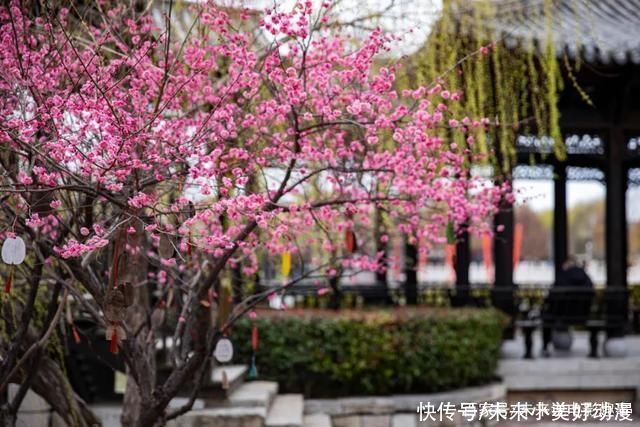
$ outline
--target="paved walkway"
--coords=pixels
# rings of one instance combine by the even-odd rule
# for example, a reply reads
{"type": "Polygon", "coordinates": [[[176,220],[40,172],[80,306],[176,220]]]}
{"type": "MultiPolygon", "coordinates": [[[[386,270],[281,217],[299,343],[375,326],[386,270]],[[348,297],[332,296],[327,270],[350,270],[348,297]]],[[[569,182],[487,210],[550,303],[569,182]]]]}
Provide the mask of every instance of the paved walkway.
{"type": "MultiPolygon", "coordinates": [[[[589,336],[588,332],[582,331],[572,331],[573,341],[572,347],[570,353],[564,353],[554,352],[552,345],[549,347],[552,353],[551,358],[587,358],[589,351],[589,336]]],[[[524,354],[524,343],[522,334],[517,334],[515,339],[511,341],[507,341],[503,347],[503,358],[506,359],[522,358],[524,354]]],[[[640,357],[640,335],[629,335],[624,338],[628,349],[627,357],[640,357]]],[[[535,358],[541,358],[542,342],[541,333],[536,331],[533,337],[533,353],[535,358]]],[[[600,334],[599,354],[604,358],[603,354],[604,334],[600,334]]]]}
{"type": "Polygon", "coordinates": [[[540,332],[534,333],[533,360],[523,359],[524,351],[524,343],[522,335],[518,334],[514,340],[505,342],[502,351],[502,358],[499,364],[498,373],[509,390],[508,397],[509,401],[586,402],[598,402],[633,401],[634,407],[633,422],[610,422],[606,423],[588,422],[502,422],[500,426],[511,427],[524,426],[549,427],[556,426],[560,427],[581,426],[588,427],[604,425],[636,427],[640,425],[640,356],[640,336],[626,336],[627,357],[621,358],[611,358],[603,356],[603,335],[599,347],[600,358],[589,358],[589,333],[581,331],[573,331],[573,342],[570,352],[559,352],[550,347],[551,353],[550,357],[541,357],[542,341],[540,332]]]}

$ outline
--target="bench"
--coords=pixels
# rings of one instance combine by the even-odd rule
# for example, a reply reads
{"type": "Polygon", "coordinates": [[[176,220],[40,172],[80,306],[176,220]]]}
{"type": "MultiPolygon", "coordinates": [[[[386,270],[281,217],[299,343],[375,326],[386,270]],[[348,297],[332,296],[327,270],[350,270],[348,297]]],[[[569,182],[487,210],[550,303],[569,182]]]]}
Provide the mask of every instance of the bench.
{"type": "Polygon", "coordinates": [[[539,317],[517,320],[516,325],[523,331],[525,346],[525,358],[533,358],[533,332],[540,327],[550,332],[556,330],[577,326],[586,328],[589,332],[590,351],[589,357],[598,358],[598,337],[600,332],[605,331],[611,336],[624,330],[628,321],[628,291],[624,288],[610,287],[600,291],[584,287],[558,287],[550,289],[539,317]]]}

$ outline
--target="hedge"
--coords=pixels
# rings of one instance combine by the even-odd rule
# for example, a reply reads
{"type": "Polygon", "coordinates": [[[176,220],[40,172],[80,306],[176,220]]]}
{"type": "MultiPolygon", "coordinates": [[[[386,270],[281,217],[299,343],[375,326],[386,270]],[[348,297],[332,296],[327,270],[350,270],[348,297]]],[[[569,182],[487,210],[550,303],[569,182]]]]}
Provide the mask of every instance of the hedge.
{"type": "Polygon", "coordinates": [[[392,310],[333,312],[329,311],[279,312],[260,312],[255,320],[241,319],[234,327],[232,335],[236,352],[235,362],[249,364],[251,360],[251,328],[254,323],[258,328],[260,337],[256,360],[260,379],[277,381],[284,392],[304,393],[308,397],[331,397],[349,395],[383,395],[393,393],[431,393],[487,383],[494,380],[505,317],[494,309],[397,309],[392,310]]]}

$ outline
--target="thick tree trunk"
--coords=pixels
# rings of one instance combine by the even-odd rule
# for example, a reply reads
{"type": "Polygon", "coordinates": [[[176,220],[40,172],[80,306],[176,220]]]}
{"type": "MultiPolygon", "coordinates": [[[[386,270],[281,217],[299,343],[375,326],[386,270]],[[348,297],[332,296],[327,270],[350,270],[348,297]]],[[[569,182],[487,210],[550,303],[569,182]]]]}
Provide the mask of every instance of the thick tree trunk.
{"type": "Polygon", "coordinates": [[[138,380],[142,383],[137,383],[131,372],[131,366],[127,366],[127,383],[123,403],[123,410],[121,421],[123,426],[138,426],[140,421],[143,417],[143,413],[151,398],[150,394],[156,385],[156,365],[155,340],[148,327],[148,316],[150,305],[148,293],[146,287],[140,287],[135,290],[134,303],[127,309],[127,324],[131,331],[139,331],[136,336],[126,338],[136,342],[128,348],[135,349],[128,362],[134,365],[138,376],[138,380]]]}
{"type": "Polygon", "coordinates": [[[166,424],[163,417],[164,411],[157,408],[145,408],[141,413],[141,415],[136,424],[131,426],[140,427],[161,427],[166,424]]]}
{"type": "Polygon", "coordinates": [[[100,425],[100,422],[82,399],[74,393],[64,373],[57,363],[45,356],[41,361],[40,370],[40,374],[32,381],[32,390],[43,397],[52,407],[70,426],[79,427],[100,425]]]}
{"type": "MultiPolygon", "coordinates": [[[[31,354],[30,358],[8,379],[11,383],[22,384],[28,381],[30,389],[44,399],[61,418],[70,426],[85,427],[99,425],[99,421],[84,402],[73,390],[66,374],[58,361],[51,358],[43,347],[31,354]]],[[[10,402],[8,390],[6,390],[0,398],[0,426],[14,426],[16,422],[16,416],[22,401],[21,397],[10,402]]],[[[24,355],[41,337],[41,332],[34,329],[32,324],[25,331],[16,353],[18,359],[24,355]]],[[[0,352],[6,353],[10,346],[5,342],[0,344],[0,352]]],[[[8,321],[4,326],[13,331],[18,329],[8,321]]],[[[5,319],[13,319],[15,316],[5,314],[5,319]]],[[[55,302],[58,296],[53,296],[55,302]]]]}
{"type": "MultiPolygon", "coordinates": [[[[132,287],[130,304],[126,310],[125,322],[129,331],[134,335],[126,337],[127,381],[123,403],[123,412],[121,416],[121,422],[123,426],[154,426],[147,421],[149,409],[153,398],[152,394],[156,384],[157,371],[156,367],[155,332],[150,323],[152,310],[149,290],[147,286],[143,285],[149,266],[145,259],[138,255],[132,255],[127,260],[128,265],[123,269],[126,273],[125,277],[132,287]],[[137,374],[137,379],[132,373],[133,369],[137,374]],[[144,420],[145,424],[141,424],[144,420]]],[[[144,250],[145,246],[143,230],[138,222],[133,225],[136,229],[136,233],[129,236],[128,244],[137,249],[137,254],[144,250]]],[[[159,413],[152,418],[157,418],[163,413],[159,413]]]]}
{"type": "Polygon", "coordinates": [[[127,383],[123,400],[123,410],[121,420],[123,426],[134,426],[137,420],[139,420],[142,406],[142,399],[139,388],[136,383],[128,368],[127,369],[127,383]]]}
{"type": "Polygon", "coordinates": [[[16,425],[17,419],[15,415],[11,413],[11,412],[8,407],[4,404],[0,408],[0,426],[5,427],[13,427],[16,425]]]}
{"type": "MultiPolygon", "coordinates": [[[[38,370],[31,383],[31,389],[45,400],[60,417],[66,422],[68,426],[79,427],[92,427],[100,424],[100,422],[81,398],[75,394],[65,374],[58,364],[48,356],[43,356],[37,368],[38,370]]],[[[2,425],[14,425],[6,423],[2,425]]]]}

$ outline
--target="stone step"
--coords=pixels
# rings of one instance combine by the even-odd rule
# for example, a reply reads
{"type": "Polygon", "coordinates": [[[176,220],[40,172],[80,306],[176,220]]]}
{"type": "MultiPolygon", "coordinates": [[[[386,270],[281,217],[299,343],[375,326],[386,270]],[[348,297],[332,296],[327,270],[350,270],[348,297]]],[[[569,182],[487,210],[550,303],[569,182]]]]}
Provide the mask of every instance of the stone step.
{"type": "Polygon", "coordinates": [[[303,427],[332,427],[331,418],[328,414],[312,414],[310,415],[305,415],[303,419],[303,427]]]}
{"type": "Polygon", "coordinates": [[[248,369],[247,365],[229,365],[227,366],[219,366],[213,369],[211,376],[211,383],[215,386],[222,386],[223,372],[226,373],[227,378],[229,385],[229,390],[240,385],[244,380],[246,376],[248,369]]]}
{"type": "Polygon", "coordinates": [[[262,427],[266,413],[266,409],[262,407],[228,407],[224,408],[208,408],[191,411],[175,420],[168,422],[166,427],[262,427]]]}
{"type": "Polygon", "coordinates": [[[394,414],[391,419],[391,427],[418,427],[418,419],[417,414],[401,413],[403,414],[394,414]]]}
{"type": "MultiPolygon", "coordinates": [[[[172,399],[169,403],[168,407],[172,409],[177,409],[188,403],[189,398],[185,397],[177,397],[172,399]]],[[[192,406],[192,410],[199,409],[203,409],[205,406],[205,402],[201,399],[195,399],[192,406]]]]}
{"type": "Polygon", "coordinates": [[[265,422],[265,427],[302,427],[303,419],[303,411],[304,407],[302,394],[284,394],[276,396],[276,397],[267,415],[265,422]]]}
{"type": "Polygon", "coordinates": [[[244,383],[240,386],[232,393],[228,396],[227,406],[236,407],[256,407],[269,408],[278,392],[278,383],[269,381],[253,381],[244,383]]]}
{"type": "Polygon", "coordinates": [[[212,371],[209,379],[209,383],[204,385],[199,395],[206,400],[207,404],[206,406],[220,406],[218,403],[225,401],[229,396],[241,386],[244,382],[248,369],[246,365],[227,365],[215,367],[212,371]],[[229,388],[225,389],[222,389],[223,372],[226,374],[229,388]],[[209,405],[209,402],[217,402],[213,405],[209,405]]]}

